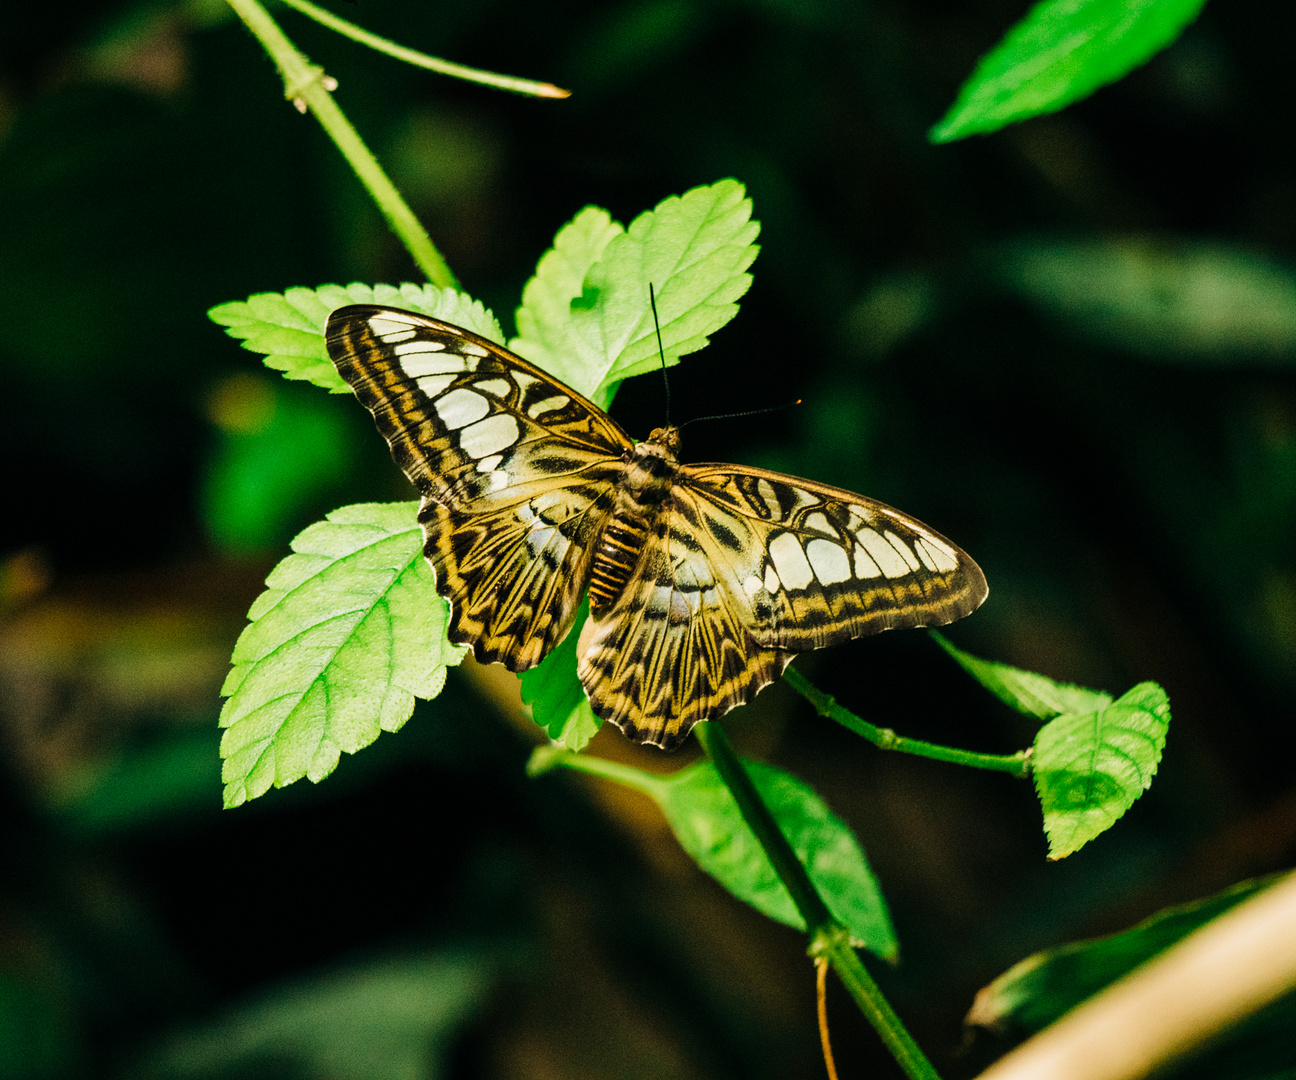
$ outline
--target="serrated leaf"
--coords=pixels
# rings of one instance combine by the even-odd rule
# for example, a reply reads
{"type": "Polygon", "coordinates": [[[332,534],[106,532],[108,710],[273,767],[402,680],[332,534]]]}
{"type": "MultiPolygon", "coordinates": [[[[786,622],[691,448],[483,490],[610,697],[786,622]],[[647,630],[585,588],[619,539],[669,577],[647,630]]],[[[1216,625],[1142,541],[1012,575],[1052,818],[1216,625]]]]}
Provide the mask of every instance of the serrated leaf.
{"type": "Polygon", "coordinates": [[[1043,0],[1006,34],[1002,41],[981,59],[946,116],[930,132],[931,141],[938,143],[996,130],[1020,119],[1059,110],[1120,78],[1174,42],[1199,13],[1206,0],[1043,0]]]}
{"type": "Polygon", "coordinates": [[[436,593],[433,572],[423,557],[416,503],[348,505],[302,532],[292,543],[294,552],[272,571],[265,591],[249,609],[250,622],[235,646],[232,669],[221,692],[229,697],[221,714],[226,806],[233,806],[306,776],[318,782],[335,768],[341,753],[358,751],[384,731],[397,731],[411,714],[415,697],[434,698],[443,687],[446,667],[458,663],[466,651],[446,642],[447,603],[436,593]]]}
{"type": "MultiPolygon", "coordinates": [[[[654,285],[667,366],[706,345],[709,336],[737,313],[737,299],[747,291],[752,277],[745,272],[759,251],[754,243],[760,226],[750,219],[751,203],[738,181],[726,180],[667,199],[634,220],[628,230],[608,238],[601,256],[587,271],[578,294],[569,299],[565,328],[560,304],[546,308],[545,336],[534,341],[539,350],[533,360],[605,408],[621,380],[661,366],[649,298],[649,283],[654,285]]],[[[521,336],[512,345],[525,356],[534,340],[521,336]]],[[[571,276],[566,277],[565,291],[553,293],[558,297],[571,291],[571,276]]],[[[591,217],[585,226],[593,232],[597,222],[591,217]]]]}
{"type": "MultiPolygon", "coordinates": [[[[682,847],[728,891],[777,921],[804,930],[804,921],[714,766],[704,760],[665,777],[616,763],[541,747],[534,754],[528,772],[535,776],[557,765],[599,775],[644,792],[658,802],[682,847]]],[[[898,955],[898,945],[881,889],[855,836],[810,787],[781,769],[746,761],[749,774],[833,916],[848,928],[854,941],[888,960],[898,955]]]]}
{"type": "Polygon", "coordinates": [[[599,729],[602,721],[593,714],[583,687],[577,676],[577,645],[580,632],[588,616],[588,597],[578,609],[573,626],[561,643],[550,652],[539,665],[520,674],[522,701],[531,705],[533,721],[545,729],[549,737],[571,751],[581,751],[599,729]]]}
{"type": "Polygon", "coordinates": [[[1083,714],[1063,714],[1044,726],[1037,735],[1033,751],[1033,771],[1050,847],[1049,859],[1060,859],[1074,852],[1116,822],[1150,784],[1161,759],[1170,718],[1169,700],[1163,689],[1154,682],[1140,683],[1107,707],[1083,714]]]}
{"type": "Polygon", "coordinates": [[[1018,963],[978,992],[966,1023],[996,1029],[1040,1030],[1080,1003],[1153,956],[1286,875],[1275,875],[1238,884],[1209,898],[1165,908],[1126,931],[1094,939],[1073,942],[1033,955],[1018,963]]]}
{"type": "Polygon", "coordinates": [[[984,660],[957,648],[943,635],[935,631],[928,631],[938,644],[970,675],[1009,706],[1025,714],[1047,720],[1064,713],[1083,713],[1103,708],[1113,702],[1111,696],[1103,692],[1053,680],[1045,676],[1002,663],[984,660]]]}
{"type": "Polygon", "coordinates": [[[224,327],[230,336],[243,339],[243,348],[266,355],[264,363],[289,379],[306,381],[335,393],[350,393],[326,352],[323,333],[328,314],[337,307],[355,303],[374,303],[416,311],[453,323],[502,344],[505,338],[496,319],[483,305],[458,290],[406,283],[399,286],[351,284],[346,286],[324,285],[314,289],[295,287],[283,293],[257,293],[244,301],[224,303],[210,309],[207,316],[224,327]]]}

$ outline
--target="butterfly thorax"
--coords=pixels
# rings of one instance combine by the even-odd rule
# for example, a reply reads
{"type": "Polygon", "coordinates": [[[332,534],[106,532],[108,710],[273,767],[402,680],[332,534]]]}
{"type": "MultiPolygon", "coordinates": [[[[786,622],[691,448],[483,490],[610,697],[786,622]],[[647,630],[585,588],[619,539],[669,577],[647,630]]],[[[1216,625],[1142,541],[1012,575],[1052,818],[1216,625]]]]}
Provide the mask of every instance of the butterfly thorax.
{"type": "Polygon", "coordinates": [[[596,616],[607,609],[620,594],[633,573],[643,547],[654,529],[662,506],[668,498],[679,467],[677,456],[680,444],[678,428],[656,428],[647,440],[637,444],[624,455],[625,469],[615,491],[613,510],[595,548],[589,586],[591,607],[596,616]]]}

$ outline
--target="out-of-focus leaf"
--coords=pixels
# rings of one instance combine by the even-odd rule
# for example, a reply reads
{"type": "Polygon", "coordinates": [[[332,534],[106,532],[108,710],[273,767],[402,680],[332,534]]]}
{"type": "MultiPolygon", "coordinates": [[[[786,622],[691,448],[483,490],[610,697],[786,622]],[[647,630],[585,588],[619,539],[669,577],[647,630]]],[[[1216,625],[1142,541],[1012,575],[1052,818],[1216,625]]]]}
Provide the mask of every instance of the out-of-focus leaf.
{"type": "Polygon", "coordinates": [[[1117,80],[1174,42],[1199,13],[1206,0],[1042,0],[980,61],[945,117],[929,132],[932,142],[946,142],[973,134],[995,131],[1014,121],[1060,109],[1117,80]]]}
{"type": "Polygon", "coordinates": [[[233,806],[305,776],[316,782],[334,770],[342,752],[352,753],[371,743],[381,731],[397,731],[411,714],[415,697],[434,698],[444,685],[446,667],[459,663],[465,651],[446,640],[447,603],[436,593],[432,568],[422,556],[422,531],[416,520],[416,503],[344,506],[294,539],[293,554],[281,562],[267,580],[267,589],[249,609],[249,622],[234,648],[233,665],[222,692],[229,696],[221,715],[226,806],[233,806]]]}
{"type": "Polygon", "coordinates": [[[1051,859],[1060,859],[1074,852],[1116,822],[1150,784],[1161,758],[1170,719],[1169,701],[1163,689],[1154,682],[1140,683],[1107,707],[1083,714],[1063,714],[1044,726],[1037,735],[1033,750],[1033,767],[1036,789],[1042,806],[1051,859]]]}
{"type": "Polygon", "coordinates": [[[158,745],[126,753],[98,771],[75,797],[65,798],[59,807],[61,820],[72,829],[85,834],[94,835],[162,821],[169,823],[192,820],[192,814],[217,808],[220,788],[216,731],[210,729],[170,737],[158,745]]]}
{"type": "Polygon", "coordinates": [[[1280,875],[1241,883],[1211,897],[1163,909],[1126,931],[1099,938],[1074,942],[1033,955],[1018,963],[979,991],[965,1023],[988,1028],[1038,1031],[1087,998],[1196,929],[1273,883],[1280,875]]]}
{"type": "MultiPolygon", "coordinates": [[[[665,777],[612,762],[542,747],[534,753],[528,770],[534,775],[558,765],[603,776],[645,792],[659,804],[683,848],[729,891],[779,922],[804,930],[805,924],[756,837],[745,822],[731,793],[710,762],[700,762],[665,777]]],[[[880,887],[855,836],[807,784],[772,766],[747,761],[749,774],[833,916],[848,928],[855,942],[888,959],[896,958],[899,948],[880,887]]]]}
{"type": "Polygon", "coordinates": [[[370,303],[402,308],[430,315],[477,333],[500,344],[505,338],[494,316],[484,306],[458,290],[406,283],[399,286],[351,284],[346,286],[324,285],[314,289],[296,287],[281,293],[258,293],[243,301],[229,302],[209,309],[208,317],[225,327],[228,335],[242,339],[244,349],[265,354],[265,365],[283,372],[287,379],[308,381],[333,393],[350,393],[350,387],[342,380],[328,356],[323,337],[328,313],[340,306],[359,303],[370,303]]]}
{"type": "Polygon", "coordinates": [[[1112,702],[1110,695],[1071,684],[1058,682],[1042,675],[1005,664],[981,659],[958,648],[939,632],[930,631],[932,637],[970,675],[1012,708],[1045,721],[1063,713],[1081,713],[1103,708],[1112,702]]]}
{"type": "Polygon", "coordinates": [[[580,632],[588,615],[588,597],[579,608],[572,628],[560,644],[537,666],[521,674],[521,695],[524,702],[531,705],[533,720],[548,732],[549,737],[571,751],[581,751],[603,723],[592,711],[583,687],[576,674],[577,644],[580,632]]]}
{"type": "Polygon", "coordinates": [[[141,1072],[151,1080],[172,1077],[225,1077],[244,1074],[245,1070],[277,1066],[281,1076],[287,1063],[298,1074],[343,1080],[434,1080],[444,1074],[442,1059],[448,1042],[461,1025],[482,1006],[494,978],[493,964],[481,955],[431,955],[385,960],[276,988],[231,1010],[224,1018],[174,1037],[152,1057],[141,1072]]]}
{"type": "Polygon", "coordinates": [[[0,970],[0,1080],[57,1080],[77,1074],[76,1064],[79,1054],[73,1022],[66,1004],[60,1001],[52,988],[5,970],[0,970]]]}
{"type": "Polygon", "coordinates": [[[1289,364],[1296,360],[1296,272],[1256,252],[1209,243],[1157,243],[1139,237],[1107,240],[1063,242],[1022,242],[1003,249],[997,260],[998,276],[1009,289],[1093,340],[1148,356],[1220,361],[1251,359],[1289,364]]]}
{"type": "Polygon", "coordinates": [[[347,417],[335,405],[311,393],[245,376],[227,380],[215,395],[225,413],[234,413],[240,396],[258,399],[246,413],[259,409],[263,414],[250,423],[221,423],[221,438],[207,467],[202,496],[204,518],[214,539],[224,549],[243,552],[282,543],[293,526],[303,524],[300,515],[346,476],[354,461],[347,417]]]}

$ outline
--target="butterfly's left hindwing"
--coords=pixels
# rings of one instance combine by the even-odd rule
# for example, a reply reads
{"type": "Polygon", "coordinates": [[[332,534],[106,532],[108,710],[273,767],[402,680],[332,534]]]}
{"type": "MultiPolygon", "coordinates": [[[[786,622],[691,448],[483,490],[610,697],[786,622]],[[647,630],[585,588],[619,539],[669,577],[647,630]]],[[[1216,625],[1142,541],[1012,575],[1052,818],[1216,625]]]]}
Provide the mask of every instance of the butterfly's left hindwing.
{"type": "Polygon", "coordinates": [[[630,440],[601,410],[523,359],[478,336],[423,315],[369,305],[354,305],[332,312],[326,330],[326,346],[338,370],[373,416],[395,459],[423,496],[419,519],[425,530],[425,553],[437,571],[438,590],[451,601],[450,640],[472,645],[479,660],[501,662],[514,671],[532,667],[567,633],[586,585],[593,539],[601,530],[630,440]]]}

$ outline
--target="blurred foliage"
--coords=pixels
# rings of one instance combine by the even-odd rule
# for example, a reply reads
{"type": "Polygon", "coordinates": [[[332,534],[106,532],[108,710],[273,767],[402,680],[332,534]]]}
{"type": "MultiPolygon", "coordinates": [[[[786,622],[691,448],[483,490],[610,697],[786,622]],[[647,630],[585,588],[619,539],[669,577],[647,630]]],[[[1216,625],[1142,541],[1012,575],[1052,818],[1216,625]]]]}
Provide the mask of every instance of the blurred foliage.
{"type": "MultiPolygon", "coordinates": [[[[1296,243],[1296,163],[1286,151],[1293,10],[1272,0],[1208,6],[1172,48],[1065,112],[938,148],[925,135],[1022,7],[923,0],[554,3],[363,0],[340,10],[376,32],[447,58],[556,82],[574,97],[541,103],[455,84],[363,50],[282,9],[284,29],[341,83],[337,99],[393,173],[468,290],[505,317],[557,227],[592,202],[623,221],[672,192],[735,175],[753,196],[762,249],[740,315],[671,373],[680,419],[804,400],[796,412],[687,428],[686,458],[760,463],[862,491],[919,516],[972,552],[988,574],[991,600],[950,636],[982,655],[1083,685],[1117,687],[1155,678],[1175,701],[1175,725],[1155,785],[1114,829],[1065,862],[1049,865],[1026,784],[870,751],[776,687],[728,723],[742,751],[806,779],[858,837],[891,905],[902,961],[877,977],[945,1077],[971,1076],[1009,1043],[983,1035],[960,1057],[960,1022],[977,988],[1033,951],[1101,933],[1296,860],[1293,697],[1296,692],[1296,393],[1289,336],[1296,243]]],[[[323,988],[330,972],[506,944],[518,958],[425,1053],[427,1073],[492,1076],[819,1076],[810,972],[799,936],[747,911],[689,863],[653,803],[631,790],[573,776],[536,783],[522,777],[531,725],[480,669],[451,675],[444,695],[315,789],[300,785],[222,813],[213,749],[221,677],[248,608],[291,537],[336,505],[410,497],[354,402],[313,392],[311,409],[337,469],[249,448],[239,548],[221,546],[211,493],[270,385],[278,409],[292,395],[205,318],[213,304],[297,285],[413,279],[413,268],[317,127],[285,104],[270,62],[220,4],[76,1],[0,6],[0,436],[7,513],[0,518],[0,855],[0,1065],[36,1077],[127,1077],[187,1032],[211,1031],[281,987],[323,988]],[[474,717],[475,724],[438,725],[442,709],[474,717]]],[[[917,737],[1001,753],[1028,745],[1037,726],[988,700],[921,635],[887,635],[805,658],[805,672],[861,716],[917,737]]],[[[830,1000],[837,1061],[871,1076],[895,1067],[855,1015],[830,1000]]],[[[635,379],[617,395],[615,414],[637,436],[662,422],[661,387],[635,379]]],[[[591,749],[656,771],[680,766],[603,730],[591,749]]],[[[226,1062],[226,1076],[322,1074],[317,1060],[226,1062]]]]}

